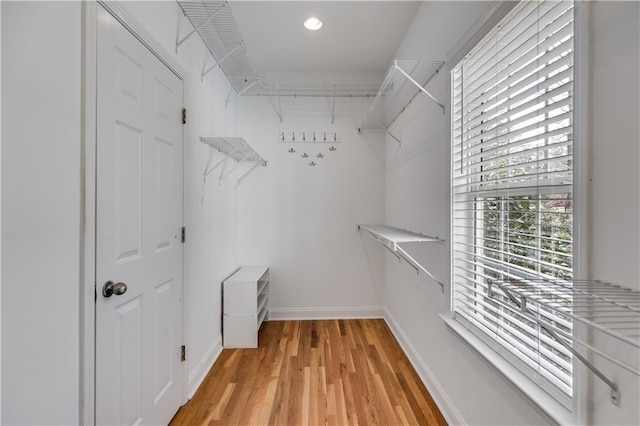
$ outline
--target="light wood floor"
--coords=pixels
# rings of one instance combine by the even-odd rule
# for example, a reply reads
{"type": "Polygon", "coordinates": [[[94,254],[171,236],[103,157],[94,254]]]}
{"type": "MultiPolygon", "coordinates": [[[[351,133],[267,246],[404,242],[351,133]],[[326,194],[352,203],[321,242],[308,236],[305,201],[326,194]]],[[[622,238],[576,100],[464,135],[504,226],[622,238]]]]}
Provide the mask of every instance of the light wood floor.
{"type": "Polygon", "coordinates": [[[224,349],[192,400],[180,409],[170,425],[410,425],[446,425],[444,419],[383,320],[333,320],[329,321],[266,321],[259,332],[259,349],[224,349]]]}

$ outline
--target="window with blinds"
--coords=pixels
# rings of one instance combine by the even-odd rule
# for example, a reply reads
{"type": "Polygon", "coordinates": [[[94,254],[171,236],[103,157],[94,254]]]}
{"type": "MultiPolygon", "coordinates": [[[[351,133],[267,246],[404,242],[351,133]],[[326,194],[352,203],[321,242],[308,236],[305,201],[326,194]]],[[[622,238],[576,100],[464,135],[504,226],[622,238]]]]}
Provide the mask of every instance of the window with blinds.
{"type": "MultiPolygon", "coordinates": [[[[572,201],[573,137],[573,3],[569,1],[521,1],[452,71],[453,283],[453,311],[456,318],[567,407],[571,407],[573,359],[570,353],[518,310],[501,301],[501,295],[488,295],[488,281],[493,280],[526,279],[537,280],[548,278],[571,281],[573,271],[573,205],[572,201]]],[[[532,303],[526,306],[545,321],[561,327],[569,336],[573,332],[570,318],[560,317],[532,303]]]]}

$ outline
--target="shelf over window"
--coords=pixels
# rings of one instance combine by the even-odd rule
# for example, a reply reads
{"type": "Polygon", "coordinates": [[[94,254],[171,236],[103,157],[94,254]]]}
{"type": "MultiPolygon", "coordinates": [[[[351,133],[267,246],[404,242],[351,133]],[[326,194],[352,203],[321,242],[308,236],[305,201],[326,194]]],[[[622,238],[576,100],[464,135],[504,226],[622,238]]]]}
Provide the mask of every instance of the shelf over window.
{"type": "Polygon", "coordinates": [[[422,271],[439,284],[444,292],[444,284],[438,280],[421,264],[404,250],[399,244],[406,243],[419,243],[442,242],[445,241],[437,237],[428,236],[402,229],[383,225],[357,225],[359,231],[363,231],[380,243],[399,259],[402,258],[414,268],[417,272],[422,271]]]}
{"type": "Polygon", "coordinates": [[[256,163],[239,178],[235,186],[237,188],[242,181],[250,174],[260,166],[266,166],[267,162],[241,137],[201,137],[200,140],[204,143],[209,145],[225,155],[219,162],[212,166],[209,164],[205,167],[204,176],[205,180],[209,174],[210,174],[219,167],[223,166],[219,179],[219,183],[244,162],[251,162],[256,163]],[[233,159],[236,163],[229,171],[225,170],[226,164],[229,158],[233,159]]]}
{"type": "Polygon", "coordinates": [[[358,129],[383,130],[400,143],[399,138],[389,131],[389,128],[417,95],[422,92],[440,107],[444,113],[444,105],[426,90],[425,87],[432,77],[438,73],[444,61],[399,60],[394,60],[365,118],[360,125],[358,129]]]}
{"type": "Polygon", "coordinates": [[[640,377],[640,291],[627,288],[601,281],[588,281],[549,279],[521,279],[489,281],[489,295],[504,308],[535,322],[553,339],[577,358],[611,388],[611,401],[617,405],[620,397],[617,384],[593,364],[596,355],[640,377]],[[578,323],[585,329],[581,332],[571,331],[578,323]]]}

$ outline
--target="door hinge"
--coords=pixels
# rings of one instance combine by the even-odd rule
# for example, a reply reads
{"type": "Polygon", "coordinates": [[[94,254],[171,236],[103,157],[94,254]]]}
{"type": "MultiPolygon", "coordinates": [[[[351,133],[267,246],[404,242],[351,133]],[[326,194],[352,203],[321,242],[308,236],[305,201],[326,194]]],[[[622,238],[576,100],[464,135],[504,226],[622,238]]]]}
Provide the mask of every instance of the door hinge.
{"type": "Polygon", "coordinates": [[[186,108],[182,108],[182,124],[186,124],[187,116],[187,112],[186,108]]]}
{"type": "Polygon", "coordinates": [[[181,230],[181,242],[184,243],[186,242],[186,227],[182,227],[181,230]]]}
{"type": "Polygon", "coordinates": [[[186,361],[186,347],[187,346],[183,345],[181,347],[181,360],[182,362],[186,361]]]}

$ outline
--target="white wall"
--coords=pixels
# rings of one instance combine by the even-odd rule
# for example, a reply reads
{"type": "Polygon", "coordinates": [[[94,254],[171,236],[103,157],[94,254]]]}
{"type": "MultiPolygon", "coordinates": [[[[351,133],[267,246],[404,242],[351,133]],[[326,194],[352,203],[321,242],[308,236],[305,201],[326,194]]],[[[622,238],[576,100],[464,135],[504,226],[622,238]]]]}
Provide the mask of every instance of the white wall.
{"type": "MultiPolygon", "coordinates": [[[[2,2],[2,51],[4,62],[2,77],[4,124],[2,131],[2,263],[3,297],[2,304],[3,424],[75,424],[79,422],[80,268],[81,124],[81,4],[77,2],[27,3],[2,2]]],[[[191,75],[187,89],[188,123],[185,134],[185,223],[188,228],[188,241],[185,247],[185,341],[188,348],[187,393],[193,393],[221,349],[221,281],[237,267],[237,193],[228,185],[202,184],[202,174],[209,155],[220,157],[198,141],[198,136],[227,134],[234,122],[232,112],[223,107],[229,84],[219,71],[212,72],[201,83],[200,74],[206,53],[199,39],[194,37],[182,46],[178,55],[174,54],[176,29],[180,10],[175,2],[122,2],[123,6],[191,75]]],[[[184,19],[183,34],[191,28],[184,19]]]]}
{"type": "MultiPolygon", "coordinates": [[[[588,263],[590,276],[640,290],[640,265],[637,261],[640,255],[640,200],[636,195],[640,190],[640,2],[592,2],[591,7],[589,89],[591,98],[589,120],[590,125],[589,204],[589,240],[588,263]]],[[[589,421],[595,424],[640,424],[640,379],[608,363],[596,358],[596,365],[619,385],[621,397],[620,408],[609,403],[609,388],[597,378],[592,377],[591,410],[589,421]]],[[[635,351],[630,362],[640,363],[635,351]]],[[[613,350],[614,343],[608,342],[608,349],[613,350]]],[[[619,347],[620,352],[629,348],[619,347]]]]}
{"type": "Polygon", "coordinates": [[[236,101],[236,135],[242,135],[269,162],[267,167],[247,179],[239,188],[241,222],[239,230],[240,262],[244,264],[268,264],[271,269],[270,318],[320,318],[381,316],[381,303],[375,283],[381,281],[380,258],[371,258],[370,242],[357,229],[356,224],[380,223],[384,214],[384,173],[381,165],[357,132],[358,123],[364,116],[370,104],[370,99],[336,99],[335,125],[331,125],[331,98],[282,98],[283,124],[279,122],[274,106],[275,99],[242,98],[236,101]],[[303,130],[310,139],[315,130],[319,139],[325,131],[331,138],[335,132],[342,140],[335,145],[337,151],[329,151],[328,144],[284,144],[277,141],[278,134],[295,132],[297,139],[301,139],[303,130]],[[300,156],[305,151],[310,157],[305,159],[300,156]],[[287,151],[292,147],[297,151],[292,154],[287,151]],[[316,158],[317,153],[322,153],[325,158],[316,158]],[[313,159],[318,166],[308,166],[313,159]]]}
{"type": "MultiPolygon", "coordinates": [[[[448,312],[449,300],[437,284],[424,275],[417,276],[411,267],[397,262],[392,256],[387,256],[385,267],[385,302],[388,312],[386,317],[408,349],[413,352],[427,386],[450,423],[487,424],[541,424],[546,422],[529,403],[516,392],[514,388],[450,331],[437,315],[448,312]]],[[[442,110],[425,96],[418,96],[391,129],[402,141],[401,146],[389,137],[387,142],[386,205],[386,223],[449,240],[449,178],[447,128],[447,119],[442,110]]],[[[485,13],[489,4],[477,2],[427,2],[421,7],[395,57],[401,58],[446,59],[449,52],[475,22],[485,13]]],[[[448,285],[450,261],[448,242],[443,244],[422,245],[412,248],[412,253],[441,281],[448,285]]],[[[446,72],[441,72],[426,87],[443,103],[448,99],[446,77],[446,72]]]]}
{"type": "MultiPolygon", "coordinates": [[[[637,287],[638,283],[639,227],[638,199],[628,194],[638,194],[638,139],[638,52],[638,4],[634,2],[624,4],[608,3],[593,5],[591,61],[593,108],[588,118],[593,133],[590,237],[593,241],[590,256],[592,276],[637,287]]],[[[389,311],[389,320],[414,356],[429,387],[450,421],[472,424],[544,424],[550,421],[505,379],[449,331],[437,315],[449,311],[447,296],[429,278],[416,276],[412,269],[387,255],[384,301],[389,311]]],[[[449,182],[448,151],[450,142],[446,138],[446,118],[425,96],[406,110],[393,130],[402,135],[402,148],[393,140],[387,141],[386,223],[433,235],[449,235],[449,182]]],[[[398,57],[442,58],[482,11],[482,4],[460,3],[429,3],[423,5],[398,52],[398,57]]],[[[619,379],[624,388],[623,406],[619,409],[608,403],[608,391],[598,383],[593,400],[594,407],[590,420],[604,424],[637,424],[638,379],[627,376],[619,379]]],[[[413,249],[437,277],[448,285],[450,265],[448,244],[413,249]]],[[[427,87],[440,99],[448,99],[445,75],[438,75],[427,87]]]]}
{"type": "Polygon", "coordinates": [[[2,424],[75,424],[79,420],[79,322],[80,172],[81,3],[22,3],[2,2],[2,106],[3,116],[2,139],[2,364],[2,424]]]}
{"type": "MultiPolygon", "coordinates": [[[[185,220],[189,235],[185,250],[185,337],[188,348],[188,392],[194,391],[220,350],[221,316],[221,281],[240,264],[263,263],[273,266],[272,307],[282,316],[342,315],[349,312],[369,313],[382,304],[388,307],[389,320],[418,356],[430,387],[451,419],[476,424],[539,424],[548,421],[523,396],[449,331],[436,315],[446,312],[449,304],[437,285],[390,257],[355,229],[355,223],[382,222],[440,236],[448,235],[448,145],[444,115],[423,97],[414,102],[394,129],[403,136],[402,148],[387,140],[386,174],[380,167],[375,137],[355,134],[357,121],[366,106],[359,101],[338,102],[336,124],[331,127],[328,100],[283,100],[284,124],[279,123],[267,99],[241,99],[225,110],[228,83],[218,70],[199,82],[206,51],[197,37],[190,39],[175,56],[174,47],[179,11],[175,2],[126,2],[122,4],[189,73],[188,98],[189,120],[185,135],[185,220]],[[208,135],[243,135],[270,163],[233,190],[235,174],[218,186],[214,176],[204,184],[201,177],[207,161],[221,158],[196,139],[208,135]],[[276,132],[335,128],[343,138],[333,158],[326,153],[315,168],[293,158],[275,139],[276,132]]],[[[76,424],[79,416],[79,291],[81,164],[81,8],[79,3],[2,3],[2,197],[2,423],[76,424]]],[[[640,232],[638,200],[625,194],[640,194],[638,131],[638,3],[594,5],[591,86],[594,106],[590,117],[592,138],[591,237],[591,273],[595,277],[638,286],[640,232]],[[627,192],[610,190],[623,179],[627,192]],[[628,213],[611,218],[618,209],[628,213]],[[625,256],[619,255],[615,247],[623,247],[625,256]]],[[[484,11],[486,2],[428,2],[423,5],[398,52],[397,58],[444,59],[452,46],[484,11]]],[[[449,263],[446,244],[414,250],[438,278],[448,283],[449,263]]],[[[591,419],[598,422],[634,422],[627,402],[620,411],[600,402],[591,419]]],[[[439,98],[446,99],[444,74],[439,76],[428,86],[439,98]]],[[[595,388],[594,401],[600,401],[602,388],[595,388]]],[[[622,400],[634,401],[626,390],[622,400]]],[[[182,34],[190,29],[184,20],[182,34]]]]}
{"type": "MultiPolygon", "coordinates": [[[[1,345],[2,328],[1,313],[0,315],[0,423],[2,418],[2,385],[1,387],[2,379],[2,343],[1,345]]],[[[1,132],[2,126],[1,101],[0,104],[0,189],[1,187],[2,177],[1,169],[2,171],[1,163],[2,142],[1,132]]],[[[0,310],[2,305],[1,293],[2,283],[2,254],[1,243],[0,246],[0,310]]],[[[2,45],[2,5],[0,2],[0,48],[2,45]]],[[[1,229],[2,231],[2,201],[0,196],[0,235],[2,234],[1,229]]],[[[2,59],[0,54],[0,82],[2,79],[2,59]]],[[[1,100],[2,88],[0,83],[0,98],[1,100]]]]}

